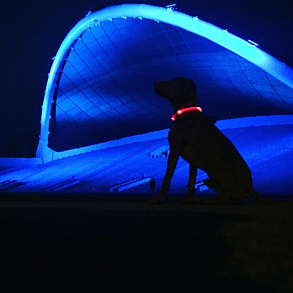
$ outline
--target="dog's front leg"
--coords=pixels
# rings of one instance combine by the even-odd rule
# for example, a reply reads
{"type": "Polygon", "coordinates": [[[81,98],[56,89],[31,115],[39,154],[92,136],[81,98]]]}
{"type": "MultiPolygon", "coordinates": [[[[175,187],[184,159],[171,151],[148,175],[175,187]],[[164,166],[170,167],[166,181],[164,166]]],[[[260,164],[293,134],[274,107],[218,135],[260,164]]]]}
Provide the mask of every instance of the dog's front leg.
{"type": "Polygon", "coordinates": [[[156,197],[152,198],[149,202],[153,204],[158,204],[162,203],[165,199],[166,194],[169,190],[170,184],[172,178],[178,161],[180,153],[175,151],[170,150],[170,153],[168,159],[167,168],[164,179],[163,184],[161,190],[156,197]]]}
{"type": "Polygon", "coordinates": [[[183,202],[184,203],[191,203],[194,199],[193,195],[195,190],[195,186],[197,171],[197,167],[192,164],[189,164],[189,176],[187,188],[187,191],[184,197],[183,202]]]}

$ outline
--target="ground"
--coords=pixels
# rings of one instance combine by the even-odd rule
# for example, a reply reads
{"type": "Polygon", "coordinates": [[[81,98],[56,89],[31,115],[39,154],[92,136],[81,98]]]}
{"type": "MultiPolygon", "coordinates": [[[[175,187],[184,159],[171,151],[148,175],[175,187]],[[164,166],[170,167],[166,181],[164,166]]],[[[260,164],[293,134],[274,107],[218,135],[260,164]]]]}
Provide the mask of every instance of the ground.
{"type": "Polygon", "coordinates": [[[0,234],[1,292],[22,292],[26,289],[38,292],[217,292],[293,292],[293,253],[292,249],[293,231],[293,200],[278,201],[270,205],[263,205],[252,200],[240,206],[191,206],[169,201],[162,205],[150,205],[143,200],[117,200],[107,201],[94,199],[60,198],[56,200],[33,195],[21,200],[9,197],[9,201],[2,196],[0,203],[0,234]]]}

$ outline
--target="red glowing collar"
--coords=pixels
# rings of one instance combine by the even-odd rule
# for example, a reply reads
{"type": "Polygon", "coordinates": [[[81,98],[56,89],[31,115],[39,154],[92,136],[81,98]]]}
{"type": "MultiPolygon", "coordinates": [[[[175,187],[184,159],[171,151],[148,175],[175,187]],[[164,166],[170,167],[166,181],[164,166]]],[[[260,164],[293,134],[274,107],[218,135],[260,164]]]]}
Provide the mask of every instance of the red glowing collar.
{"type": "Polygon", "coordinates": [[[187,108],[183,108],[179,110],[173,115],[172,114],[171,120],[174,121],[176,120],[176,117],[181,115],[185,113],[186,112],[193,111],[197,111],[202,112],[202,108],[198,107],[189,107],[187,108]]]}

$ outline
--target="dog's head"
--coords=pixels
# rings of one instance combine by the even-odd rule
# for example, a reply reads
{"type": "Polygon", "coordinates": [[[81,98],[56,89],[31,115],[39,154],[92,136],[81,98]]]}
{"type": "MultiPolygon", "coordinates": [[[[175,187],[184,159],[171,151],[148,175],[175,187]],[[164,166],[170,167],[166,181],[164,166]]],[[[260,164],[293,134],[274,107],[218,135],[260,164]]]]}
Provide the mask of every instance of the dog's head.
{"type": "Polygon", "coordinates": [[[158,81],[154,83],[155,88],[155,92],[161,97],[169,99],[175,111],[181,108],[185,107],[194,106],[198,106],[197,89],[195,84],[192,80],[182,77],[177,77],[167,81],[158,81]]]}

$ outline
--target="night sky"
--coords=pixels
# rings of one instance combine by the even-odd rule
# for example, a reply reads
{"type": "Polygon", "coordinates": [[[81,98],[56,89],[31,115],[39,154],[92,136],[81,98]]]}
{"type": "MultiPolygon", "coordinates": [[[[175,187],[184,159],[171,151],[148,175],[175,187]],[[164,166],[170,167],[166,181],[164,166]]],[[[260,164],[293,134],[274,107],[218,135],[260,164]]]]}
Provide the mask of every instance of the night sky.
{"type": "Polygon", "coordinates": [[[34,157],[38,140],[41,111],[41,107],[48,74],[54,57],[61,43],[70,29],[91,10],[98,10],[107,6],[126,3],[143,3],[161,6],[176,3],[178,11],[184,12],[220,27],[246,40],[250,39],[259,44],[262,49],[293,68],[293,0],[197,0],[169,1],[131,1],[69,0],[1,0],[1,65],[0,132],[0,156],[34,157]]]}

